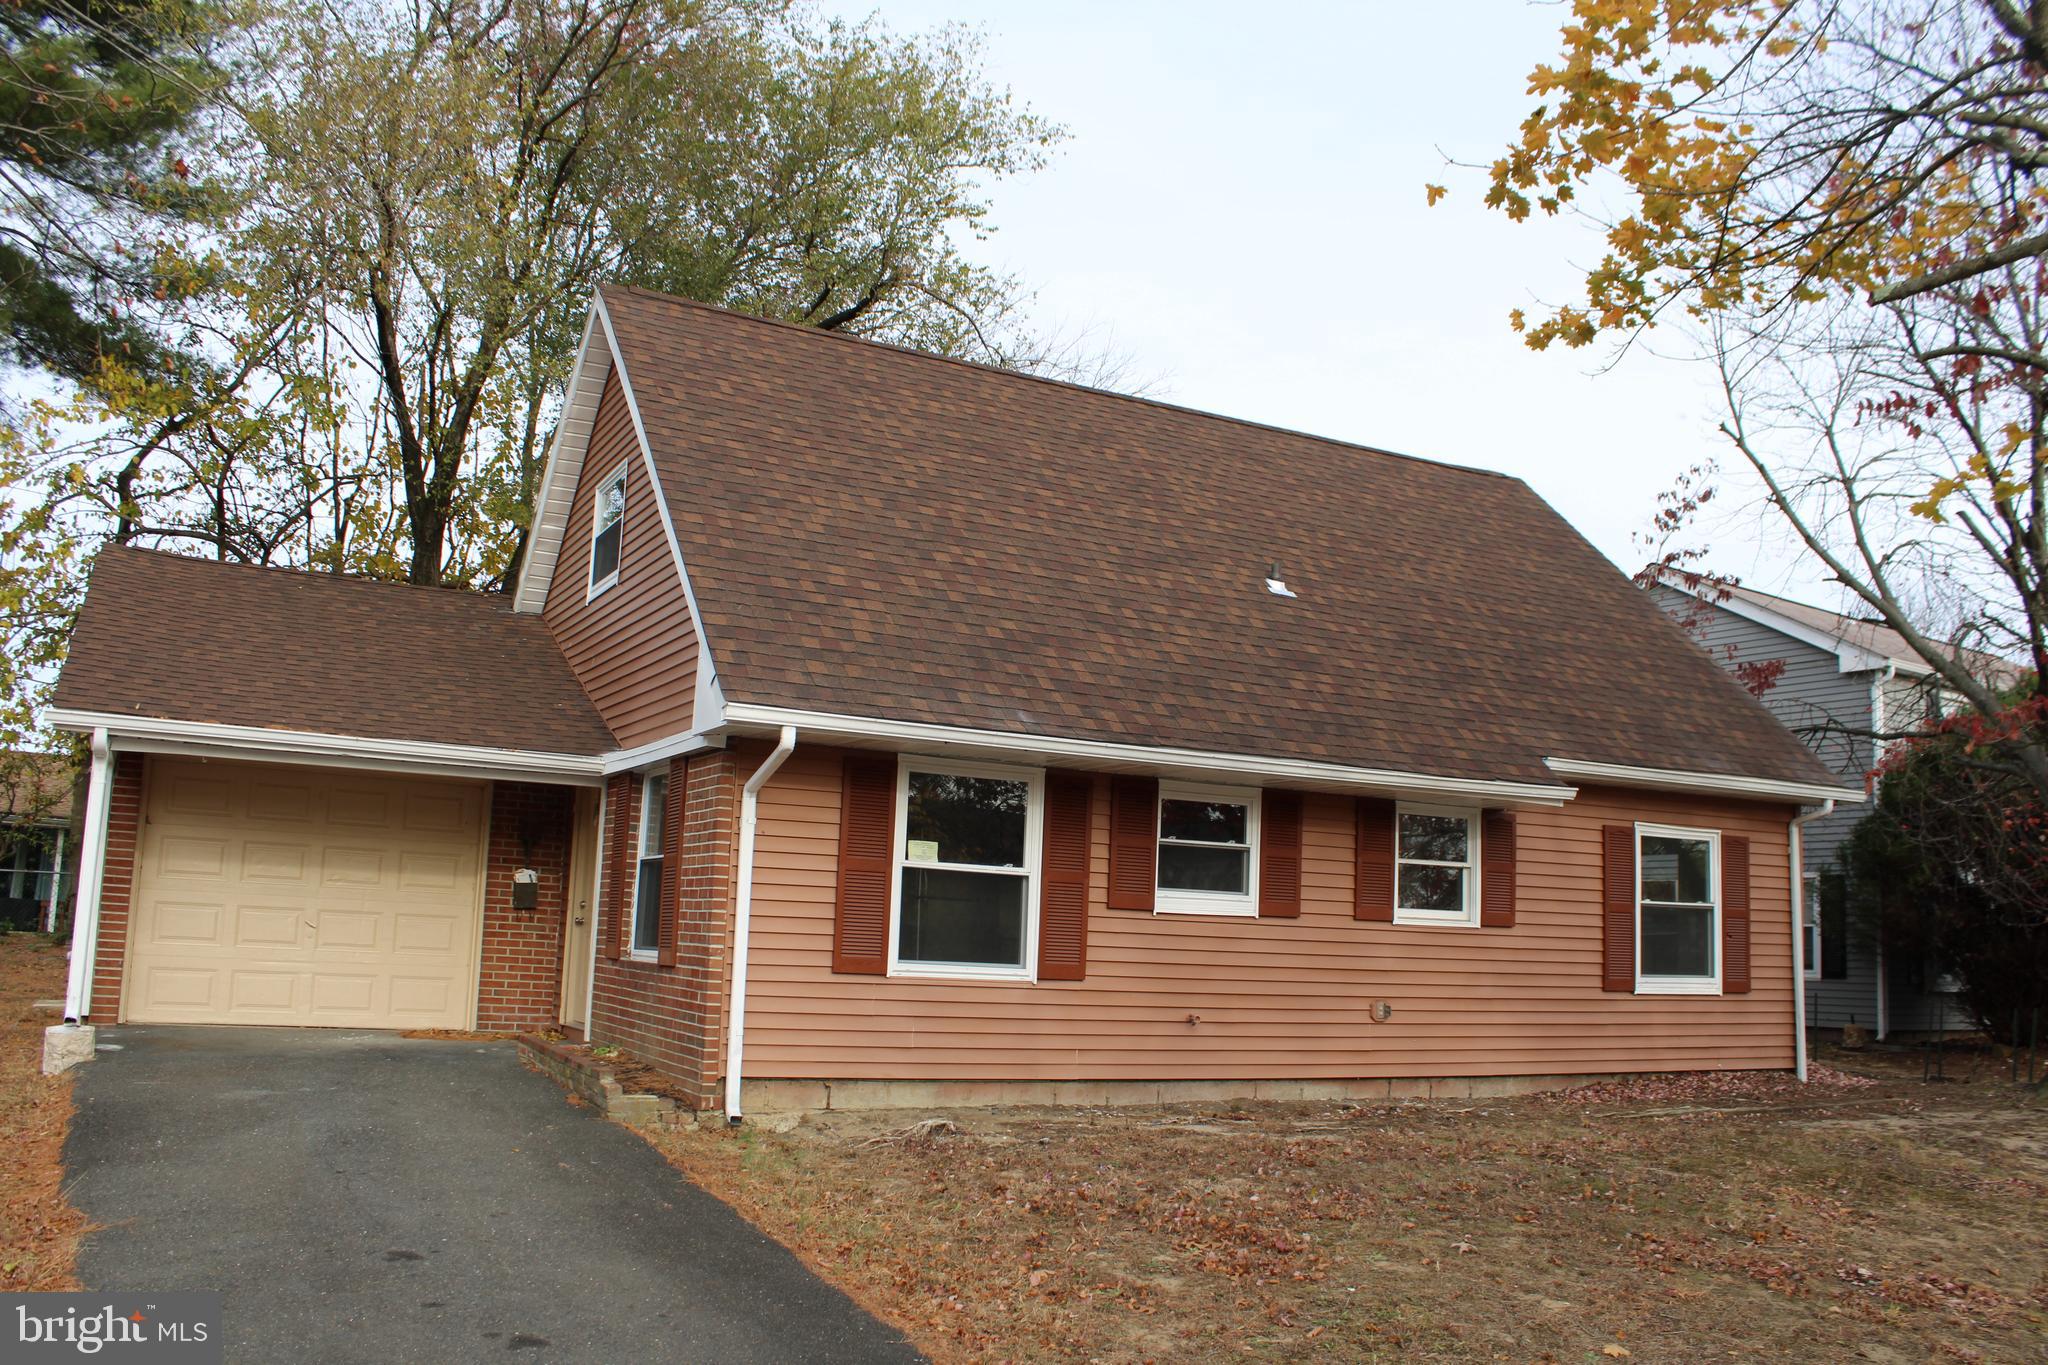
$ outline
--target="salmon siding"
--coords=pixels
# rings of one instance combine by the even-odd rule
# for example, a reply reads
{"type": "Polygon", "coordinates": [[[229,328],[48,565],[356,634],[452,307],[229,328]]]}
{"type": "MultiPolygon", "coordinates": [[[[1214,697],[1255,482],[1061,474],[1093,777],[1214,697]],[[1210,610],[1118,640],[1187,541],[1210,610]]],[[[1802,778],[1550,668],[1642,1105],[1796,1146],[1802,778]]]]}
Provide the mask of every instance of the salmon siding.
{"type": "Polygon", "coordinates": [[[663,524],[656,492],[648,477],[619,375],[613,370],[604,383],[583,466],[561,543],[562,549],[542,613],[572,671],[621,745],[627,748],[690,728],[699,650],[697,635],[663,524]],[[618,527],[617,573],[596,579],[609,584],[593,595],[593,513],[599,497],[623,474],[624,506],[618,527]]]}
{"type": "Polygon", "coordinates": [[[1516,918],[1512,928],[1362,922],[1355,917],[1355,800],[1313,792],[1303,799],[1299,916],[1196,915],[1109,909],[1110,778],[1093,779],[1084,980],[1001,982],[833,972],[832,955],[841,822],[842,752],[800,748],[762,792],[754,882],[746,1077],[923,1080],[1183,1080],[1542,1075],[1684,1069],[1784,1068],[1793,1064],[1787,841],[1790,806],[1591,787],[1560,808],[1517,812],[1516,918]],[[1602,990],[1602,828],[1639,822],[1716,831],[1749,840],[1753,986],[1745,995],[1619,995],[1602,990]],[[1375,1003],[1391,1005],[1391,1017],[1375,1022],[1375,1003]]]}

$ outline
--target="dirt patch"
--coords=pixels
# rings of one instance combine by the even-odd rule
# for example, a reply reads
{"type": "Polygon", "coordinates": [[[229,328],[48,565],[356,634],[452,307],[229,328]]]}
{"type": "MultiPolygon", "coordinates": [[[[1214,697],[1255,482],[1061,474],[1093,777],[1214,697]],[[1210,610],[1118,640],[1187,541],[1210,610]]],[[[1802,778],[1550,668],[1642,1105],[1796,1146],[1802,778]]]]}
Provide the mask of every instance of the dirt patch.
{"type": "Polygon", "coordinates": [[[1121,1110],[959,1110],[817,1116],[787,1135],[693,1127],[649,1136],[673,1161],[941,1359],[1506,1359],[1519,1360],[1769,1358],[2036,1361],[2048,1353],[2048,1174],[2038,1161],[2048,1110],[2031,1092],[1985,1084],[1928,1086],[1817,1068],[1814,1086],[1771,1075],[1650,1077],[1526,1099],[1339,1105],[1238,1103],[1121,1110]]]}
{"type": "Polygon", "coordinates": [[[63,1191],[62,1147],[73,1110],[71,1077],[46,1078],[40,1072],[44,1029],[62,1016],[32,1007],[34,1001],[63,996],[67,961],[64,946],[39,933],[0,934],[0,1288],[10,1292],[76,1289],[75,1266],[78,1242],[87,1225],[63,1191]]]}
{"type": "Polygon", "coordinates": [[[516,1031],[489,1031],[446,1029],[409,1029],[402,1031],[401,1036],[410,1039],[458,1041],[483,1041],[488,1042],[516,1040],[519,1035],[516,1031]]]}

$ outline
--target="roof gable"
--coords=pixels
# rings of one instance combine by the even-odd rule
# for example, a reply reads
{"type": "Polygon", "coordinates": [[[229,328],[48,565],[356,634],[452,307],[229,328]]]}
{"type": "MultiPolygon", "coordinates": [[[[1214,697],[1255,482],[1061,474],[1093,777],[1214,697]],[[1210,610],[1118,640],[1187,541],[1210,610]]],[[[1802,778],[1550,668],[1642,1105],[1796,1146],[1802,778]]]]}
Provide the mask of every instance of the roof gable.
{"type": "Polygon", "coordinates": [[[1825,779],[1804,749],[1521,481],[745,317],[636,290],[606,290],[602,301],[695,588],[701,631],[728,701],[948,726],[1367,766],[1482,780],[1554,783],[1546,757],[1801,781],[1825,779]],[[1274,562],[1296,597],[1270,593],[1264,582],[1274,562]]]}

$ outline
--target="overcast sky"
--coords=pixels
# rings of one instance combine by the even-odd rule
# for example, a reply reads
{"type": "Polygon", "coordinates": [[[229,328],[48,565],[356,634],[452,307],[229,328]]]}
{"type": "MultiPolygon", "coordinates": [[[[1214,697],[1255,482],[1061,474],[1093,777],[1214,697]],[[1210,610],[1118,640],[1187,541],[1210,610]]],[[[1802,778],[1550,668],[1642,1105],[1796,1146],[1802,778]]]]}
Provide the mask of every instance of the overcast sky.
{"type": "MultiPolygon", "coordinates": [[[[977,254],[1035,285],[1042,321],[1103,329],[1159,399],[1525,478],[1618,565],[1642,562],[1630,536],[1646,528],[1658,493],[1689,465],[1722,454],[1712,373],[1700,364],[1638,351],[1602,374],[1609,352],[1530,352],[1506,326],[1510,308],[1577,297],[1573,268],[1599,259],[1600,240],[1578,224],[1516,225],[1482,208],[1483,174],[1444,165],[1490,161],[1529,110],[1527,71],[1555,55],[1562,6],[1515,1],[1228,4],[1061,0],[883,0],[826,7],[853,18],[876,12],[899,31],[961,21],[984,31],[988,74],[1072,133],[1049,169],[996,188],[995,235],[977,254]],[[1449,185],[1448,200],[1426,208],[1425,182],[1449,185]]],[[[1753,511],[1714,528],[1715,565],[1754,586],[1834,604],[1774,526],[1753,511]]],[[[1742,481],[1723,458],[1730,503],[1742,481]]],[[[1673,335],[1652,341],[1675,356],[1684,346],[1673,335]]]]}

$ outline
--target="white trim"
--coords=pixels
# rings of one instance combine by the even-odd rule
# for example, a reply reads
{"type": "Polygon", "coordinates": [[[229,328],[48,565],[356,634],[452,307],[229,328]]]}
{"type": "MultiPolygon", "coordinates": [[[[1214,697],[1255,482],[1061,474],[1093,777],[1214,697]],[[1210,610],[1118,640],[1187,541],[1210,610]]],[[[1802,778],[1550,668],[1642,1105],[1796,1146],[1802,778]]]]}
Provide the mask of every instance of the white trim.
{"type": "Polygon", "coordinates": [[[1673,826],[1637,821],[1634,826],[1634,865],[1635,993],[1639,995],[1702,995],[1717,996],[1723,994],[1723,906],[1721,833],[1717,830],[1673,826]],[[1711,976],[1646,976],[1642,969],[1643,854],[1642,845],[1645,836],[1708,842],[1711,850],[1711,905],[1703,907],[1689,902],[1657,902],[1684,908],[1711,908],[1709,947],[1714,969],[1711,976]]]}
{"type": "Polygon", "coordinates": [[[1690,596],[1708,606],[1725,609],[1734,615],[1837,657],[1839,673],[1855,673],[1898,666],[1919,676],[1932,672],[1919,657],[1898,658],[1857,645],[1732,593],[1724,599],[1713,600],[1685,584],[1660,578],[1661,585],[1690,596]]]}
{"type": "Polygon", "coordinates": [[[902,754],[898,759],[893,831],[887,970],[889,977],[991,981],[1032,984],[1036,981],[1040,864],[1044,800],[1044,769],[970,762],[928,755],[902,754]],[[908,781],[911,770],[1025,782],[1027,786],[1023,866],[1014,870],[976,864],[920,863],[921,867],[1015,877],[1024,884],[1019,966],[944,962],[902,961],[899,956],[903,873],[906,861],[908,781]]]}
{"type": "Polygon", "coordinates": [[[1832,813],[1835,807],[1834,801],[1826,801],[1816,810],[1803,812],[1793,817],[1788,826],[1791,892],[1794,921],[1793,1020],[1796,1079],[1804,1083],[1808,1076],[1808,1057],[1806,1023],[1806,972],[1801,968],[1800,955],[1803,951],[1803,847],[1804,825],[1832,813]]]}
{"type": "Polygon", "coordinates": [[[615,751],[603,757],[602,770],[607,777],[618,772],[628,772],[653,763],[724,747],[724,736],[707,735],[695,728],[627,749],[615,751]]]}
{"type": "MultiPolygon", "coordinates": [[[[1808,981],[1822,979],[1824,964],[1824,909],[1822,901],[1822,882],[1818,875],[1802,873],[1799,912],[1797,953],[1802,975],[1808,981]],[[1809,932],[1812,939],[1812,952],[1806,951],[1809,932]],[[1804,892],[1809,885],[1813,890],[1808,898],[1804,892]],[[1813,919],[1806,918],[1810,907],[1813,919]]],[[[1793,830],[1797,838],[1798,832],[1796,824],[1793,830]]]]}
{"type": "MultiPolygon", "coordinates": [[[[635,832],[632,861],[632,884],[628,901],[627,917],[628,921],[624,955],[636,961],[658,962],[660,952],[658,908],[655,928],[656,942],[652,949],[637,947],[640,912],[639,893],[642,880],[642,864],[649,859],[646,853],[650,804],[648,798],[649,787],[657,780],[664,783],[664,802],[661,821],[666,825],[669,802],[683,798],[683,794],[668,791],[669,771],[663,769],[649,771],[639,776],[639,795],[637,828],[635,832]]],[[[664,829],[662,850],[663,872],[665,877],[666,861],[672,852],[666,845],[666,833],[664,829]]]]}
{"type": "Polygon", "coordinates": [[[1774,799],[1812,803],[1827,800],[1860,802],[1865,798],[1859,789],[1729,775],[1636,767],[1550,757],[1544,762],[1559,777],[1582,783],[1601,784],[1763,799],[1774,799]]]}
{"type": "Polygon", "coordinates": [[[602,292],[593,295],[593,310],[602,327],[636,436],[657,509],[698,641],[692,718],[696,729],[713,728],[722,722],[723,700],[704,624],[704,619],[682,554],[671,511],[663,489],[653,452],[602,292]]]}
{"type": "Polygon", "coordinates": [[[82,731],[104,728],[127,751],[368,769],[438,776],[532,781],[581,786],[601,785],[604,772],[604,757],[360,737],[55,709],[46,712],[46,721],[56,729],[82,731]]]}
{"type": "Polygon", "coordinates": [[[726,1065],[724,1109],[729,1123],[740,1123],[741,1113],[753,878],[759,794],[797,745],[797,731],[786,726],[779,735],[777,745],[742,787],[734,914],[734,939],[726,1065]]]}
{"type": "Polygon", "coordinates": [[[798,725],[818,741],[887,742],[915,745],[928,751],[952,748],[971,758],[978,752],[997,762],[1025,759],[1086,761],[1099,770],[1247,779],[1265,785],[1465,798],[1486,804],[1560,806],[1578,794],[1572,786],[1461,779],[1323,763],[982,730],[825,713],[733,702],[726,707],[725,722],[729,728],[765,729],[786,724],[798,725]]]}
{"type": "Polygon", "coordinates": [[[552,583],[603,386],[603,375],[593,363],[601,357],[609,364],[609,353],[601,351],[593,344],[598,325],[594,310],[588,314],[535,501],[535,515],[512,601],[515,610],[533,614],[543,610],[552,583]]]}
{"type": "Polygon", "coordinates": [[[79,880],[76,894],[64,1017],[67,1022],[80,1022],[90,1013],[93,970],[96,948],[113,775],[112,740],[104,726],[93,729],[86,806],[82,821],[79,880]]]}
{"type": "MultiPolygon", "coordinates": [[[[1261,788],[1216,787],[1173,782],[1160,782],[1155,805],[1154,836],[1155,850],[1166,846],[1163,830],[1164,805],[1168,799],[1238,805],[1246,807],[1246,891],[1237,893],[1173,889],[1159,885],[1160,860],[1155,851],[1154,915],[1201,915],[1256,919],[1259,911],[1259,873],[1260,823],[1262,812],[1261,788]]],[[[1180,846],[1238,848],[1236,844],[1175,842],[1180,846]]]]}
{"type": "Polygon", "coordinates": [[[1440,927],[1478,927],[1480,923],[1481,891],[1481,813],[1478,809],[1402,802],[1396,804],[1393,920],[1394,924],[1440,927]],[[1400,853],[1400,820],[1408,814],[1462,819],[1467,826],[1467,858],[1461,865],[1425,859],[1404,859],[1400,853]],[[1463,886],[1464,906],[1459,912],[1447,912],[1403,908],[1400,902],[1400,868],[1404,865],[1458,867],[1464,870],[1463,886]]]}
{"type": "Polygon", "coordinates": [[[627,492],[630,457],[620,459],[618,466],[598,483],[593,492],[593,514],[586,570],[586,603],[594,601],[620,582],[623,564],[624,540],[624,520],[628,503],[627,492]],[[609,575],[601,580],[594,579],[596,550],[599,536],[604,528],[598,527],[597,520],[600,501],[606,490],[616,484],[619,488],[620,508],[616,525],[619,531],[618,556],[609,575]]]}

